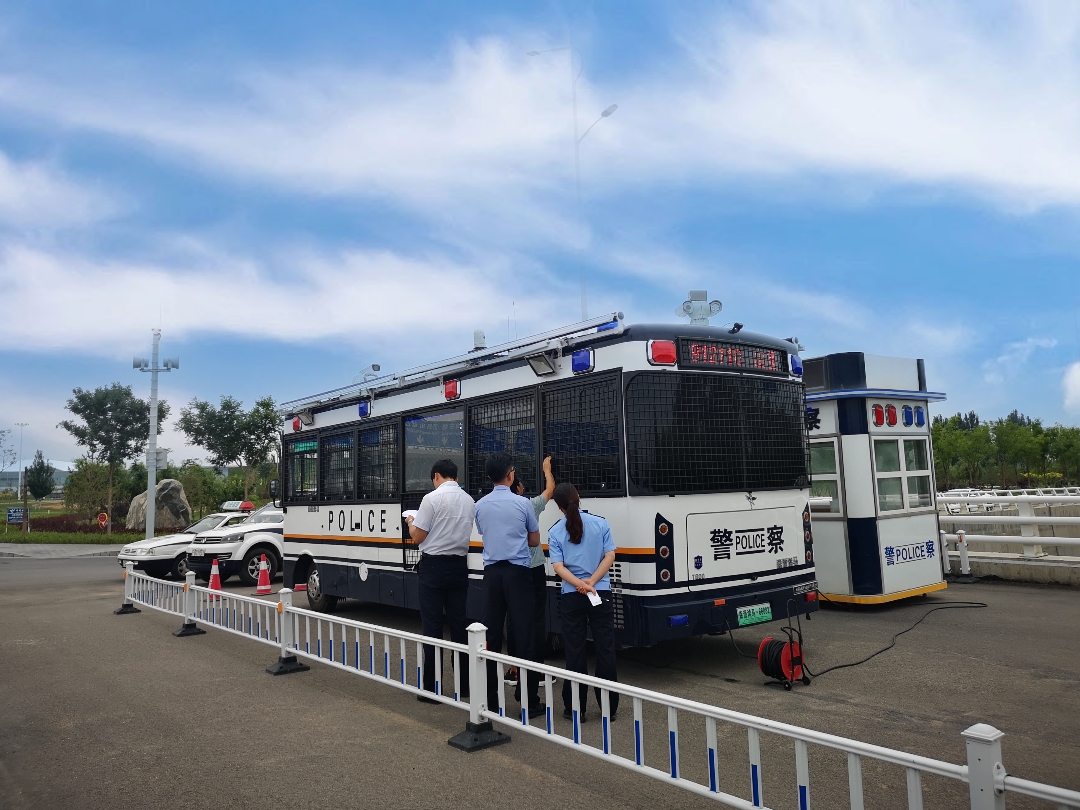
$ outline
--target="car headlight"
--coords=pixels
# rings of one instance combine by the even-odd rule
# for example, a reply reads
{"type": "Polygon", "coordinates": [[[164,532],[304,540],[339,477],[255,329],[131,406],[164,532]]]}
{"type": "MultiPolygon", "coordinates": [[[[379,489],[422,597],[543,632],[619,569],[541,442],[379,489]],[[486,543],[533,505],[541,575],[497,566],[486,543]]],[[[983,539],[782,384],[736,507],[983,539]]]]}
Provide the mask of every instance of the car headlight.
{"type": "Polygon", "coordinates": [[[134,550],[128,547],[123,547],[120,553],[123,555],[132,555],[134,552],[134,550]]]}
{"type": "Polygon", "coordinates": [[[235,543],[242,542],[246,533],[240,532],[242,533],[237,533],[231,534],[222,538],[222,542],[229,543],[235,543]]]}

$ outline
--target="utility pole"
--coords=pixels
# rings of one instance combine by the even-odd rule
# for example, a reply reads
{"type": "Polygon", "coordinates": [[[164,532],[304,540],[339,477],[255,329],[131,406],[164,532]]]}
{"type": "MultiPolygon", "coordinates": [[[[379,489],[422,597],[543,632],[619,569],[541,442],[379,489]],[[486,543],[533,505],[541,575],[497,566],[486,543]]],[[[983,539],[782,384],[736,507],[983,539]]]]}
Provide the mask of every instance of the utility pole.
{"type": "Polygon", "coordinates": [[[20,468],[19,477],[22,488],[23,512],[23,520],[21,530],[24,534],[29,534],[29,528],[28,499],[25,477],[25,471],[23,461],[23,429],[30,423],[16,423],[20,428],[19,461],[20,468]]]}
{"type": "Polygon", "coordinates": [[[144,372],[151,372],[151,390],[149,423],[149,432],[146,455],[147,476],[146,531],[146,539],[154,538],[156,511],[156,479],[158,463],[157,438],[158,430],[158,373],[180,368],[178,358],[165,358],[163,365],[159,366],[159,357],[160,329],[153,329],[152,360],[149,364],[145,358],[134,358],[132,367],[144,372]]]}

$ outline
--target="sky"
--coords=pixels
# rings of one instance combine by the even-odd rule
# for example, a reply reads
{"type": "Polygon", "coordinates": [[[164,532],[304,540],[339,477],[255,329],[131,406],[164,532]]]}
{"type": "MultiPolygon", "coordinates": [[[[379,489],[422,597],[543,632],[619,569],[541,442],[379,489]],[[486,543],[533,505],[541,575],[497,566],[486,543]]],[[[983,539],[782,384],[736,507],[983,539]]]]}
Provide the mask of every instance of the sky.
{"type": "Polygon", "coordinates": [[[705,289],[724,306],[713,324],[743,322],[749,330],[801,340],[805,357],[846,350],[926,359],[929,387],[949,395],[937,412],[975,411],[990,419],[1018,409],[1048,423],[1080,423],[1080,8],[1070,3],[777,0],[718,3],[539,2],[535,3],[118,3],[40,1],[0,6],[0,430],[24,421],[23,455],[72,460],[83,452],[58,425],[71,390],[122,382],[146,397],[150,378],[131,368],[132,355],[148,356],[152,329],[161,328],[162,356],[179,356],[180,369],[161,377],[161,394],[174,408],[162,440],[175,460],[204,457],[175,431],[175,415],[191,398],[291,399],[349,383],[370,362],[392,371],[467,351],[475,328],[486,330],[489,344],[579,321],[579,277],[585,272],[590,316],[622,310],[628,322],[672,322],[689,289],[705,289]],[[580,142],[580,205],[575,184],[573,90],[580,133],[597,121],[580,142]]]}

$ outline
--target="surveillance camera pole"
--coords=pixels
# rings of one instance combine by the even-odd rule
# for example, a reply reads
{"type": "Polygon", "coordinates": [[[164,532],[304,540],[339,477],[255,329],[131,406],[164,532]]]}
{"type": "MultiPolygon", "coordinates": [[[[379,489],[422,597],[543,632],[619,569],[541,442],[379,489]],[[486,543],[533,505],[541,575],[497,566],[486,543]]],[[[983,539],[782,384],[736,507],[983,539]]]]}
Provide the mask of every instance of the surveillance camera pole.
{"type": "Polygon", "coordinates": [[[135,365],[140,371],[151,373],[150,421],[146,458],[147,464],[147,494],[145,527],[146,531],[146,539],[153,539],[155,531],[158,415],[158,373],[171,371],[179,366],[175,360],[166,359],[164,367],[159,366],[159,355],[160,329],[153,329],[152,359],[149,368],[144,360],[136,359],[135,365]]]}

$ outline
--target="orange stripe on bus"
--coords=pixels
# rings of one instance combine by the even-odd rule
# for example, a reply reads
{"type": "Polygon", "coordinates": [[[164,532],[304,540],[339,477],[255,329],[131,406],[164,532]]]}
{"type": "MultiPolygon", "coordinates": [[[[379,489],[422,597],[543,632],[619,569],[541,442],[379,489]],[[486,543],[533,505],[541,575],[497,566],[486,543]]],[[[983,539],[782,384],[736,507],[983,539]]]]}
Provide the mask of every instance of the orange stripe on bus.
{"type": "Polygon", "coordinates": [[[616,549],[616,555],[655,555],[656,553],[655,548],[640,548],[618,547],[616,549]]]}

